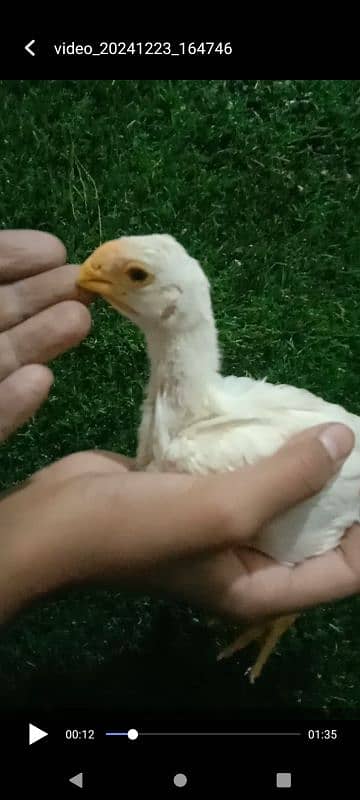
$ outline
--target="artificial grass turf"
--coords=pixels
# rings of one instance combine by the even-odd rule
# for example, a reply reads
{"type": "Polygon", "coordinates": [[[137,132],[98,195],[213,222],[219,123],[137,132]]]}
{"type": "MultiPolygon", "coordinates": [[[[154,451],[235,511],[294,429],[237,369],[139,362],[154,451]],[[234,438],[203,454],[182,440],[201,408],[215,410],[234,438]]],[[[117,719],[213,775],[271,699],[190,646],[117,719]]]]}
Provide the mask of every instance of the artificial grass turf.
{"type": "MultiPolygon", "coordinates": [[[[360,251],[359,214],[360,87],[355,81],[0,81],[1,118],[0,205],[2,227],[30,227],[52,231],[65,241],[72,262],[81,261],[98,243],[125,233],[170,232],[201,261],[212,282],[214,308],[219,329],[224,371],[299,385],[360,413],[359,386],[360,251]]],[[[282,641],[258,684],[251,688],[243,675],[255,651],[218,665],[215,659],[221,637],[206,628],[198,611],[164,601],[132,598],[111,587],[103,590],[74,591],[25,612],[3,630],[0,640],[0,698],[2,707],[72,705],[141,708],[266,709],[278,714],[291,707],[299,712],[356,715],[360,704],[360,649],[359,598],[308,612],[282,641]]],[[[36,417],[0,449],[0,480],[3,488],[21,480],[40,467],[74,450],[98,447],[133,454],[142,388],[148,370],[142,335],[101,302],[94,303],[92,332],[84,343],[52,364],[56,378],[49,400],[36,417]]]]}

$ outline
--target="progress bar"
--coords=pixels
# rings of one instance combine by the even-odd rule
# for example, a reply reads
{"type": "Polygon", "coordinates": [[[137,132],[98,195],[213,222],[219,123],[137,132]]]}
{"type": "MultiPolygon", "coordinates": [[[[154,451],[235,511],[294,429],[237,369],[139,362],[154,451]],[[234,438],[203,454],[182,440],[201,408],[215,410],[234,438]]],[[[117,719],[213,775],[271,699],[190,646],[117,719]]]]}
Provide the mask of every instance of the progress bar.
{"type": "Polygon", "coordinates": [[[283,733],[270,731],[262,731],[256,732],[252,731],[242,732],[235,731],[227,732],[219,731],[193,732],[174,731],[164,732],[154,732],[144,731],[140,732],[132,728],[128,731],[106,731],[105,736],[127,736],[127,738],[134,741],[140,736],[302,736],[301,732],[285,731],[283,733]]]}

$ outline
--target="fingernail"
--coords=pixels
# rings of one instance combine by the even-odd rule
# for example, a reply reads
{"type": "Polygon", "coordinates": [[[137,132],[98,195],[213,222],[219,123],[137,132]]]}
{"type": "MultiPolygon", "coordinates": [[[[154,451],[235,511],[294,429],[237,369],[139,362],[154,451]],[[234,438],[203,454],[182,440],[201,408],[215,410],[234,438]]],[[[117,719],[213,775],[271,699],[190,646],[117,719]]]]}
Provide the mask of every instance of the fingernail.
{"type": "Polygon", "coordinates": [[[351,429],[342,424],[337,424],[335,423],[326,428],[319,436],[319,438],[329,454],[332,460],[337,463],[343,462],[350,453],[353,448],[355,441],[354,435],[351,429]]]}

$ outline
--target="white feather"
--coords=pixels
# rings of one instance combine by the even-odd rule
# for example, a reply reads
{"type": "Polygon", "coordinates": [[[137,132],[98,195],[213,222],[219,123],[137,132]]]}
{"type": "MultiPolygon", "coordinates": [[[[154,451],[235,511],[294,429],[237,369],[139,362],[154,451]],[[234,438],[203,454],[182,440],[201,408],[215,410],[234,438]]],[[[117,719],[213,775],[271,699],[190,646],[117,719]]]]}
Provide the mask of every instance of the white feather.
{"type": "Polygon", "coordinates": [[[253,381],[244,391],[241,379],[232,378],[220,380],[206,389],[206,415],[213,402],[214,415],[196,421],[180,430],[173,438],[169,434],[169,405],[166,397],[156,396],[151,471],[170,470],[193,473],[222,472],[258,462],[264,457],[273,454],[293,435],[309,427],[329,421],[343,422],[352,428],[356,436],[355,448],[337,476],[322,492],[288,512],[266,529],[252,545],[281,562],[293,564],[333,548],[338,544],[346,528],[360,519],[360,420],[340,407],[326,402],[301,389],[253,381]]]}

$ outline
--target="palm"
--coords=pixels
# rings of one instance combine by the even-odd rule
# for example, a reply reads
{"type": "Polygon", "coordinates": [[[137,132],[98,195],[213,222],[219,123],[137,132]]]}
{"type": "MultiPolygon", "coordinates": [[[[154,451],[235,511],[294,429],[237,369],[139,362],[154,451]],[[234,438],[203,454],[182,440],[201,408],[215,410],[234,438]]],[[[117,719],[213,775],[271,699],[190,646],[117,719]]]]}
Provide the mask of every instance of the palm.
{"type": "Polygon", "coordinates": [[[154,577],[154,583],[188,601],[200,604],[209,611],[233,620],[266,618],[271,612],[271,617],[339,598],[358,591],[360,583],[359,525],[354,525],[345,536],[340,547],[329,553],[311,559],[291,569],[247,547],[241,547],[236,552],[230,551],[184,560],[180,563],[169,565],[154,577]]]}

